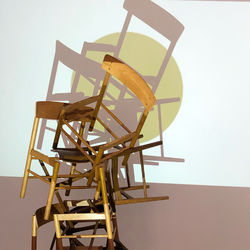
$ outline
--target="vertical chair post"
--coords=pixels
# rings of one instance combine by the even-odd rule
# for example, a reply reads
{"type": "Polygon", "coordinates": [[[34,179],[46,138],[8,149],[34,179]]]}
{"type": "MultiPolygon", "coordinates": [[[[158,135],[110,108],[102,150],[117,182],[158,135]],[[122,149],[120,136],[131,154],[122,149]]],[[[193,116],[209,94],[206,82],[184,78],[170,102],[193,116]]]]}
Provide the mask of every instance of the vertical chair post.
{"type": "Polygon", "coordinates": [[[51,180],[49,193],[47,202],[45,211],[44,216],[44,220],[48,220],[49,218],[51,207],[53,199],[55,189],[56,185],[57,178],[59,170],[60,164],[59,162],[56,162],[54,166],[52,179],[51,180]]]}
{"type": "Polygon", "coordinates": [[[20,197],[23,198],[25,197],[26,189],[27,189],[27,185],[29,174],[29,172],[31,164],[32,157],[31,155],[31,151],[34,147],[35,142],[36,138],[39,121],[39,118],[35,117],[34,121],[33,126],[30,143],[27,156],[26,163],[25,167],[23,180],[20,195],[20,197]]]}
{"type": "Polygon", "coordinates": [[[32,236],[31,249],[33,250],[37,250],[37,228],[38,228],[36,215],[33,215],[32,220],[32,236]]]}
{"type": "Polygon", "coordinates": [[[143,185],[144,193],[144,197],[147,198],[147,191],[146,182],[145,173],[144,166],[143,155],[142,150],[139,151],[140,157],[141,170],[142,176],[143,185]]]}
{"type": "Polygon", "coordinates": [[[121,200],[122,198],[120,190],[117,175],[118,177],[118,157],[114,157],[113,159],[112,157],[112,177],[113,183],[115,194],[116,201],[117,200],[121,200]]]}
{"type": "Polygon", "coordinates": [[[106,185],[105,180],[105,175],[104,171],[103,166],[100,166],[99,170],[100,174],[100,179],[102,192],[103,202],[105,216],[108,239],[109,247],[110,250],[114,250],[113,236],[112,232],[111,219],[109,209],[107,193],[106,185]]]}
{"type": "MultiPolygon", "coordinates": [[[[85,121],[81,122],[79,131],[79,135],[82,136],[84,131],[85,126],[85,122],[83,122],[85,121]]],[[[71,166],[70,174],[74,174],[74,173],[76,169],[76,163],[72,163],[71,166]]],[[[71,189],[67,189],[65,192],[65,196],[69,196],[70,194],[71,189]]],[[[70,188],[72,185],[72,179],[68,178],[70,179],[68,179],[69,183],[70,188]]],[[[78,143],[81,147],[81,141],[78,137],[77,141],[77,145],[78,143]]]]}
{"type": "Polygon", "coordinates": [[[56,230],[56,250],[63,250],[62,240],[61,235],[60,222],[59,222],[57,214],[54,214],[55,232],[56,230]]]}

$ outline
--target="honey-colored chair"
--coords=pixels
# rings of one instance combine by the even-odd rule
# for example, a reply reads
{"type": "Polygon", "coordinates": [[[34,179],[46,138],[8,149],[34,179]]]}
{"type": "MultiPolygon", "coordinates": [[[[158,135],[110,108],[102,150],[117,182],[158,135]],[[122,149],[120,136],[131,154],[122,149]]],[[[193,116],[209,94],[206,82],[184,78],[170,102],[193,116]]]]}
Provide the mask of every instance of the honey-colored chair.
{"type": "MultiPolygon", "coordinates": [[[[95,177],[95,181],[97,181],[99,173],[98,166],[103,164],[110,159],[112,160],[112,173],[113,187],[115,192],[116,198],[115,200],[116,204],[123,204],[168,199],[168,196],[154,197],[148,197],[146,189],[147,187],[145,179],[142,150],[156,146],[161,145],[161,142],[152,143],[142,146],[134,147],[140,135],[141,130],[149,112],[152,108],[155,102],[155,98],[151,90],[145,81],[129,66],[117,59],[109,55],[105,55],[102,66],[106,73],[99,96],[90,124],[89,131],[93,130],[96,120],[101,124],[108,133],[110,133],[114,140],[106,144],[92,147],[90,142],[85,139],[70,125],[69,121],[74,121],[82,119],[86,119],[86,116],[77,114],[78,106],[74,104],[63,107],[60,115],[59,122],[53,146],[54,147],[54,151],[59,153],[59,158],[64,161],[79,162],[85,162],[89,160],[93,166],[88,178],[87,185],[91,185],[95,177]],[[103,102],[104,95],[109,81],[110,74],[126,86],[128,90],[134,93],[136,97],[140,100],[144,107],[137,127],[133,133],[103,102]],[[120,189],[118,178],[118,157],[123,157],[122,165],[126,166],[127,171],[128,169],[127,162],[131,154],[139,151],[141,163],[143,182],[143,187],[133,187],[129,185],[125,188],[120,189]],[[111,128],[100,119],[99,115],[99,111],[101,107],[107,112],[108,116],[114,120],[126,133],[125,135],[118,137],[111,128]],[[57,148],[59,136],[62,132],[75,146],[75,148],[57,148]],[[139,188],[144,188],[144,197],[135,199],[131,196],[125,193],[125,191],[137,189],[139,188]],[[71,135],[62,126],[66,126],[69,130],[73,132],[78,141],[75,141],[71,135]],[[79,143],[79,141],[86,147],[83,149],[79,143]],[[126,198],[122,200],[122,194],[126,198]]],[[[127,174],[127,178],[129,181],[129,177],[127,174]]]]}
{"type": "MultiPolygon", "coordinates": [[[[89,161],[92,165],[91,171],[89,172],[87,186],[91,186],[94,181],[97,185],[94,202],[102,202],[104,209],[104,213],[79,214],[55,215],[56,229],[58,239],[63,238],[58,227],[59,220],[70,220],[74,221],[85,220],[105,220],[107,231],[107,235],[95,236],[91,237],[107,237],[109,242],[110,249],[113,249],[113,234],[111,224],[112,213],[110,209],[110,203],[108,199],[105,175],[107,168],[108,160],[111,160],[122,155],[123,159],[122,165],[126,165],[131,153],[129,150],[133,150],[136,143],[140,135],[140,132],[147,117],[155,102],[155,98],[151,90],[145,81],[141,78],[139,74],[130,67],[121,61],[109,55],[105,55],[103,62],[102,67],[106,72],[98,98],[93,112],[83,114],[79,114],[80,103],[72,104],[61,108],[58,125],[53,145],[53,151],[58,152],[60,161],[79,162],[85,162],[89,161]],[[108,108],[103,102],[103,98],[108,87],[109,80],[111,76],[115,78],[125,86],[140,100],[144,107],[142,111],[141,117],[138,122],[138,125],[133,132],[114,114],[108,108]],[[93,145],[73,128],[74,127],[69,123],[79,121],[83,127],[82,120],[90,122],[89,131],[93,131],[97,120],[107,132],[111,134],[114,139],[112,141],[98,145],[93,145]],[[126,133],[121,136],[115,134],[109,125],[105,124],[100,117],[100,111],[101,107],[121,128],[126,133]],[[75,148],[58,148],[58,143],[61,132],[74,144],[75,148]],[[75,135],[73,137],[66,129],[66,128],[75,135]]],[[[144,201],[149,200],[149,198],[144,198],[144,201]]],[[[113,179],[118,178],[114,174],[113,179]]],[[[85,235],[80,237],[89,237],[85,235]]],[[[116,189],[120,188],[116,185],[116,189]]],[[[169,198],[164,196],[164,199],[169,198]]]]}
{"type": "MultiPolygon", "coordinates": [[[[62,108],[68,106],[69,103],[46,101],[36,103],[35,117],[27,156],[20,196],[21,198],[25,197],[28,181],[28,179],[33,178],[38,179],[50,185],[45,214],[45,218],[49,219],[50,207],[52,203],[55,190],[63,189],[67,191],[71,189],[72,182],[76,181],[87,176],[89,173],[83,173],[76,170],[76,164],[72,162],[70,174],[59,174],[59,170],[62,165],[68,168],[68,165],[58,159],[55,154],[51,156],[47,153],[45,153],[35,147],[36,137],[38,132],[39,122],[41,118],[43,121],[52,120],[58,121],[62,108]],[[41,167],[44,172],[43,176],[36,170],[31,169],[31,163],[35,160],[40,162],[41,167]],[[51,175],[48,167],[49,165],[53,170],[51,175]],[[61,178],[61,183],[58,182],[58,178],[61,178]]],[[[55,63],[52,70],[54,73],[59,62],[61,62],[79,74],[85,74],[88,69],[85,67],[85,62],[81,55],[70,49],[58,41],[56,42],[57,52],[55,57],[56,65],[55,63]]],[[[78,110],[78,114],[85,115],[82,119],[82,123],[90,121],[89,116],[94,110],[92,107],[85,106],[96,101],[98,97],[93,97],[87,98],[74,104],[76,106],[81,106],[78,110]]],[[[85,187],[81,185],[82,186],[73,186],[74,189],[83,188],[85,187]]],[[[70,145],[65,137],[63,139],[66,145],[70,145]]],[[[82,127],[78,133],[83,134],[83,130],[82,127]]],[[[52,78],[55,78],[55,74],[53,74],[52,78]]]]}
{"type": "MultiPolygon", "coordinates": [[[[55,242],[58,249],[102,249],[104,248],[100,247],[93,247],[94,240],[94,236],[90,236],[90,242],[87,246],[77,239],[80,238],[88,238],[86,237],[81,237],[78,235],[83,235],[83,232],[92,232],[92,235],[95,235],[98,230],[106,230],[105,220],[95,220],[93,217],[89,216],[91,212],[97,212],[101,214],[101,211],[103,211],[103,204],[95,205],[93,200],[81,200],[80,202],[74,201],[60,201],[60,195],[59,198],[59,203],[52,204],[51,209],[50,215],[48,220],[44,220],[44,213],[46,208],[45,206],[37,209],[34,214],[32,220],[32,233],[31,250],[36,250],[40,249],[37,243],[38,233],[38,229],[44,225],[46,225],[54,220],[56,230],[54,236],[50,244],[50,250],[54,249],[55,242]],[[62,245],[62,238],[68,238],[69,240],[68,247],[60,248],[62,245]],[[83,218],[86,218],[87,215],[92,218],[88,221],[87,220],[87,225],[82,226],[83,218]],[[95,223],[90,224],[91,220],[95,223]],[[72,220],[72,214],[74,215],[72,220]],[[77,218],[81,218],[78,221],[77,218]]],[[[113,209],[112,216],[112,226],[115,231],[114,236],[114,240],[117,247],[118,245],[120,250],[127,250],[127,248],[121,243],[119,239],[117,222],[115,213],[115,209],[113,209]]],[[[51,235],[53,237],[53,231],[51,235]]]]}
{"type": "MultiPolygon", "coordinates": [[[[169,45],[163,58],[162,62],[156,75],[145,75],[143,77],[151,87],[153,93],[155,93],[161,80],[167,65],[175,47],[183,31],[184,27],[177,19],[168,12],[156,4],[149,0],[125,0],[123,6],[127,13],[121,32],[116,45],[97,43],[89,43],[85,42],[80,53],[82,65],[81,69],[74,69],[75,73],[71,83],[70,92],[66,93],[56,93],[54,88],[56,75],[58,64],[64,56],[68,54],[70,59],[72,58],[70,49],[65,46],[61,42],[57,41],[54,61],[48,90],[46,100],[49,101],[67,101],[72,102],[79,99],[81,95],[77,90],[79,80],[81,75],[89,81],[93,88],[93,95],[98,94],[99,83],[103,78],[103,73],[101,70],[100,64],[95,61],[88,58],[87,53],[92,51],[96,51],[110,53],[117,58],[122,57],[121,53],[128,29],[132,19],[137,18],[141,20],[145,25],[150,27],[169,41],[169,45]],[[161,17],[155,20],[155,16],[161,17]]],[[[160,141],[153,144],[149,144],[147,147],[143,146],[142,148],[148,148],[151,146],[159,146],[160,150],[160,156],[143,154],[141,148],[137,147],[137,153],[139,157],[135,157],[130,161],[130,165],[137,164],[141,164],[143,185],[134,185],[133,173],[133,169],[125,165],[124,168],[126,177],[127,185],[122,191],[144,188],[144,196],[148,196],[146,190],[149,186],[145,184],[145,180],[144,165],[158,165],[158,161],[166,161],[183,162],[185,159],[170,157],[166,157],[162,142],[163,138],[161,110],[163,104],[180,101],[179,97],[156,100],[154,108],[158,110],[159,116],[155,126],[159,128],[160,141]]],[[[119,100],[111,99],[110,105],[114,105],[116,114],[121,112],[120,105],[116,104],[126,102],[124,87],[114,80],[111,80],[114,85],[120,92],[120,96],[119,100]]],[[[41,149],[44,136],[47,130],[52,130],[48,125],[47,120],[43,118],[38,139],[38,148],[41,149]]],[[[138,106],[130,120],[136,125],[136,113],[142,108],[138,106]]],[[[70,173],[76,172],[76,164],[72,162],[72,166],[70,173]]],[[[64,143],[66,147],[70,142],[63,133],[64,143]]],[[[65,65],[72,69],[71,61],[65,65]]],[[[115,166],[118,161],[115,156],[113,162],[115,166]]],[[[67,189],[65,195],[69,195],[70,189],[67,189]]],[[[117,167],[114,167],[114,173],[116,176],[116,171],[117,167]]],[[[119,191],[115,193],[120,197],[119,191]]],[[[136,103],[136,97],[132,101],[136,103]]],[[[71,184],[71,178],[67,181],[71,184]]],[[[103,133],[101,139],[105,138],[103,133]]],[[[96,134],[101,133],[98,130],[96,134]]],[[[102,120],[106,122],[105,118],[102,120]]],[[[120,171],[120,177],[122,176],[120,171]]]]}
{"type": "MultiPolygon", "coordinates": [[[[45,206],[37,209],[34,214],[32,218],[32,233],[31,246],[31,250],[36,250],[40,248],[37,245],[38,229],[42,226],[47,224],[48,223],[53,221],[54,219],[53,214],[62,214],[66,212],[66,207],[61,203],[55,203],[57,204],[53,204],[51,208],[51,212],[49,218],[46,220],[44,220],[44,212],[46,207],[45,206]]],[[[53,241],[50,247],[51,250],[53,249],[53,241]]]]}
{"type": "MultiPolygon", "coordinates": [[[[77,171],[67,174],[59,174],[60,167],[64,162],[60,161],[57,156],[49,156],[37,150],[36,150],[34,146],[38,129],[39,121],[41,118],[54,120],[58,120],[62,108],[67,106],[67,103],[48,102],[37,102],[34,122],[32,132],[30,143],[27,156],[22,185],[20,195],[21,199],[25,197],[26,189],[27,189],[28,179],[37,179],[49,185],[49,191],[46,208],[45,210],[44,219],[48,219],[50,214],[50,210],[54,195],[55,190],[62,190],[60,189],[68,190],[73,188],[76,189],[82,189],[87,187],[83,185],[72,187],[68,181],[69,179],[73,182],[78,180],[82,178],[85,178],[90,174],[86,172],[84,173],[77,171]],[[39,174],[36,170],[31,170],[31,162],[35,160],[39,162],[43,171],[44,171],[44,175],[39,174]],[[52,174],[50,174],[48,167],[50,167],[53,169],[52,174]]],[[[96,97],[92,97],[81,102],[82,109],[78,112],[87,113],[95,111],[91,108],[84,105],[94,101],[98,98],[96,97]]],[[[88,116],[86,116],[86,120],[88,121],[88,116]]]]}

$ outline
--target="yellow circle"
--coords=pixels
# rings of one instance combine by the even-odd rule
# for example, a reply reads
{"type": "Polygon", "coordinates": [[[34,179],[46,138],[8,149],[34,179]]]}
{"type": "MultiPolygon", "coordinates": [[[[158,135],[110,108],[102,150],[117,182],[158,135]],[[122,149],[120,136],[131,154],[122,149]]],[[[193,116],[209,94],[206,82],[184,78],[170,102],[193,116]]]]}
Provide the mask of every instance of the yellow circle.
{"type": "MultiPolygon", "coordinates": [[[[141,140],[141,142],[145,142],[158,136],[160,131],[159,123],[161,123],[162,132],[168,128],[175,118],[180,108],[181,104],[183,90],[181,74],[179,69],[173,57],[171,57],[165,70],[160,80],[157,88],[155,94],[157,101],[162,103],[159,110],[157,105],[150,113],[143,128],[142,133],[144,136],[141,140]],[[180,101],[168,103],[166,103],[168,98],[180,98],[180,101]]],[[[159,70],[167,51],[165,47],[153,39],[144,35],[136,33],[128,32],[125,37],[123,44],[119,53],[119,58],[133,68],[143,76],[157,76],[159,70]]],[[[93,95],[93,85],[89,84],[87,78],[81,77],[78,84],[77,92],[82,92],[87,96],[93,95]]],[[[97,40],[95,43],[116,45],[119,37],[120,33],[114,33],[103,37],[97,40]]],[[[101,64],[105,54],[113,54],[109,52],[88,51],[86,56],[91,59],[100,63],[101,64]]],[[[112,88],[108,92],[115,96],[118,96],[118,89],[112,88]]],[[[130,98],[128,94],[128,96],[124,98],[130,98]]]]}

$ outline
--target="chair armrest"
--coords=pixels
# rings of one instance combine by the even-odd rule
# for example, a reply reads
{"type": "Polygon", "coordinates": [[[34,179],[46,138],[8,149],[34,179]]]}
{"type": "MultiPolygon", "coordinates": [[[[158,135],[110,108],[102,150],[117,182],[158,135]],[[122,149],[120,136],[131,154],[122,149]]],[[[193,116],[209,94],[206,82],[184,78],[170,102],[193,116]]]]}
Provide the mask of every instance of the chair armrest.
{"type": "Polygon", "coordinates": [[[110,142],[105,144],[105,145],[100,146],[100,150],[101,149],[104,151],[116,146],[123,143],[131,140],[136,136],[136,132],[133,132],[131,133],[116,139],[110,142]]]}

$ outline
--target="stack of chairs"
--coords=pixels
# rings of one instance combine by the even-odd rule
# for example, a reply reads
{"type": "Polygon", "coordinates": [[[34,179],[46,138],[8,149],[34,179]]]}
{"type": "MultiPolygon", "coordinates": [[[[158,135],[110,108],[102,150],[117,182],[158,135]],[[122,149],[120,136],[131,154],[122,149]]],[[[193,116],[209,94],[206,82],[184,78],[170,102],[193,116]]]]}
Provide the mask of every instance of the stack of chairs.
{"type": "MultiPolygon", "coordinates": [[[[102,71],[104,76],[99,93],[95,96],[87,97],[80,101],[72,103],[55,102],[51,101],[37,102],[34,121],[21,190],[20,197],[24,199],[29,179],[37,179],[49,185],[48,197],[45,206],[36,210],[33,216],[32,231],[32,250],[37,250],[37,231],[39,227],[54,220],[55,228],[55,236],[51,244],[51,250],[56,241],[56,249],[128,249],[120,242],[116,214],[116,205],[163,200],[167,200],[169,196],[149,197],[146,190],[150,187],[146,183],[142,150],[161,145],[162,141],[139,146],[138,141],[142,136],[141,131],[149,113],[155,104],[156,100],[152,90],[140,75],[133,69],[123,62],[110,55],[105,55],[102,65],[102,71]],[[112,105],[105,103],[104,97],[108,92],[108,88],[110,80],[114,79],[139,101],[134,103],[135,109],[140,110],[141,114],[136,127],[131,129],[114,114],[112,105]],[[58,121],[52,147],[53,157],[35,148],[36,138],[40,119],[49,119],[58,121]],[[133,153],[139,154],[143,184],[131,186],[128,160],[133,153]],[[87,199],[70,200],[62,198],[61,190],[65,190],[65,196],[70,196],[73,189],[81,189],[83,196],[88,195],[87,199]],[[121,166],[125,168],[127,182],[125,186],[120,184],[118,173],[121,166]],[[38,161],[44,174],[34,170],[31,166],[32,161],[38,161]],[[134,197],[127,192],[140,189],[144,190],[141,197],[134,197]],[[106,243],[101,246],[94,246],[95,238],[106,238],[106,243]],[[97,135],[95,127],[98,122],[103,128],[103,133],[99,134],[98,140],[94,139],[97,135]],[[69,142],[67,147],[59,147],[60,138],[69,142]],[[101,110],[106,113],[108,124],[103,121],[100,115],[101,110]],[[111,119],[120,130],[119,134],[113,130],[111,119]],[[69,240],[69,246],[63,246],[65,238],[69,240]],[[111,135],[113,139],[107,142],[107,133],[111,135]],[[91,189],[95,192],[91,196],[87,189],[91,189]],[[53,203],[54,196],[58,199],[58,203],[53,203]],[[91,239],[86,243],[83,239],[91,239]],[[65,168],[70,170],[62,172],[65,168]]],[[[85,69],[81,65],[85,63],[81,55],[68,49],[57,41],[57,47],[62,51],[60,60],[66,65],[81,74],[85,69]]]]}

